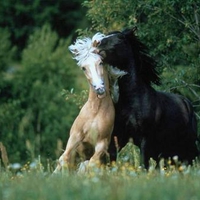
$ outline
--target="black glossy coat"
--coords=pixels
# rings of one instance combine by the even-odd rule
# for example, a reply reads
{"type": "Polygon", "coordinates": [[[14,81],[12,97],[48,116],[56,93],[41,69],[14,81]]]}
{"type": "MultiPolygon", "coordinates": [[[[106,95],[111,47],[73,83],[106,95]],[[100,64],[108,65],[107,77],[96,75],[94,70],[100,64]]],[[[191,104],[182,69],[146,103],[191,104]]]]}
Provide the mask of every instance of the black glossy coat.
{"type": "Polygon", "coordinates": [[[148,162],[151,157],[158,162],[160,158],[168,158],[177,155],[181,161],[185,161],[190,164],[195,157],[198,156],[198,151],[196,146],[197,134],[197,124],[191,103],[184,97],[179,95],[169,93],[159,92],[153,89],[151,85],[152,83],[159,84],[159,78],[155,68],[156,64],[154,60],[147,54],[147,49],[137,38],[134,34],[134,30],[126,30],[122,32],[113,32],[103,39],[98,47],[101,55],[104,57],[103,61],[108,64],[128,72],[128,74],[119,79],[119,102],[115,105],[116,113],[115,122],[109,151],[112,160],[116,160],[116,150],[113,137],[117,136],[120,148],[124,147],[130,138],[133,138],[135,144],[140,147],[143,160],[145,167],[148,167],[148,162]]]}

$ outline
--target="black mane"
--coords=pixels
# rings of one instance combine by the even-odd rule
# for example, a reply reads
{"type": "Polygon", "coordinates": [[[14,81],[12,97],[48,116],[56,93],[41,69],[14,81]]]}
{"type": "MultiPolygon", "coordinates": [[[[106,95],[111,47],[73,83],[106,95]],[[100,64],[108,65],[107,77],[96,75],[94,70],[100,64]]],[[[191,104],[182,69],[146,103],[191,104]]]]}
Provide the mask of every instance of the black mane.
{"type": "MultiPolygon", "coordinates": [[[[122,55],[124,52],[123,48],[128,45],[125,45],[128,43],[132,50],[132,55],[128,58],[125,59],[129,59],[133,58],[134,63],[143,81],[149,85],[149,84],[153,83],[157,85],[161,84],[160,83],[160,79],[156,67],[157,67],[157,63],[148,53],[148,48],[143,43],[139,41],[138,37],[134,34],[135,30],[129,29],[127,29],[121,32],[119,31],[113,31],[108,34],[108,38],[111,36],[115,35],[108,43],[108,40],[106,46],[101,44],[100,47],[103,46],[103,49],[107,51],[107,53],[110,49],[115,48],[115,52],[118,48],[119,49],[118,54],[115,58],[111,58],[113,57],[109,55],[108,58],[113,60],[112,61],[108,61],[109,64],[111,64],[119,66],[124,65],[121,63],[122,59],[124,63],[123,55],[122,55]]],[[[102,44],[104,41],[103,39],[102,44]]]]}
{"type": "Polygon", "coordinates": [[[158,74],[158,72],[156,68],[157,66],[157,62],[148,54],[148,50],[147,46],[142,43],[138,38],[139,37],[135,36],[133,31],[129,29],[127,29],[122,32],[125,36],[129,42],[132,48],[135,65],[139,68],[142,79],[148,84],[153,83],[159,85],[160,83],[160,78],[158,74]]]}

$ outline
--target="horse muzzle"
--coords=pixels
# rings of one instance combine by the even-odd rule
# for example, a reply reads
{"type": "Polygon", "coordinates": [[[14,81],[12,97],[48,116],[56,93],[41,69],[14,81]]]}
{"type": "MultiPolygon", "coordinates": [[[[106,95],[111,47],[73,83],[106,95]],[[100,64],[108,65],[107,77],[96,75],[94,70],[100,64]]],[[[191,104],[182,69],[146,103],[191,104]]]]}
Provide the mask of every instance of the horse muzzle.
{"type": "Polygon", "coordinates": [[[105,92],[105,88],[103,87],[96,89],[97,94],[100,95],[104,94],[105,92]]]}
{"type": "Polygon", "coordinates": [[[104,87],[102,87],[95,89],[95,90],[97,94],[98,98],[104,98],[106,95],[106,91],[104,87]]]}

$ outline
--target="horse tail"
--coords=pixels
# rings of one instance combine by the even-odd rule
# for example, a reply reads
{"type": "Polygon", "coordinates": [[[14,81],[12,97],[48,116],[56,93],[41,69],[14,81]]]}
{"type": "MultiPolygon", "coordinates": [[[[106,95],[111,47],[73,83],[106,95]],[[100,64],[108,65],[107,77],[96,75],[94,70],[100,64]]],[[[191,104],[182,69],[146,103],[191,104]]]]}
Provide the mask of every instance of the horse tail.
{"type": "Polygon", "coordinates": [[[183,102],[187,113],[189,124],[188,128],[189,127],[191,130],[192,128],[192,132],[195,134],[193,135],[197,135],[197,122],[196,117],[194,112],[193,107],[190,101],[186,98],[182,96],[181,97],[181,98],[183,102]]]}
{"type": "Polygon", "coordinates": [[[198,134],[197,121],[196,117],[192,104],[189,100],[184,97],[183,96],[183,101],[187,110],[188,114],[189,120],[188,126],[189,132],[194,140],[196,145],[198,157],[200,157],[200,135],[198,134]]]}

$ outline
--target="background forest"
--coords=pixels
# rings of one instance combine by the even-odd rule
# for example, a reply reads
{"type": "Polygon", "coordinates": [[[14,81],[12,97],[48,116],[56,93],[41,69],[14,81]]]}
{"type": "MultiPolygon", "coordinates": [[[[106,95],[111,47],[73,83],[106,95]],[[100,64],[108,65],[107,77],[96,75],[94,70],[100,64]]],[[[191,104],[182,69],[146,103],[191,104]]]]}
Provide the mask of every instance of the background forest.
{"type": "Polygon", "coordinates": [[[193,103],[198,121],[200,123],[200,3],[193,0],[162,0],[119,0],[111,1],[93,0],[89,1],[73,0],[8,0],[0,2],[0,140],[1,148],[5,145],[10,163],[34,160],[39,154],[44,159],[50,159],[55,160],[60,154],[66,143],[71,125],[87,95],[87,82],[68,51],[68,47],[79,34],[90,35],[98,31],[105,33],[114,30],[121,30],[127,27],[138,26],[137,34],[141,41],[148,46],[149,52],[157,61],[162,83],[157,89],[181,94],[187,96],[193,103]]]}

